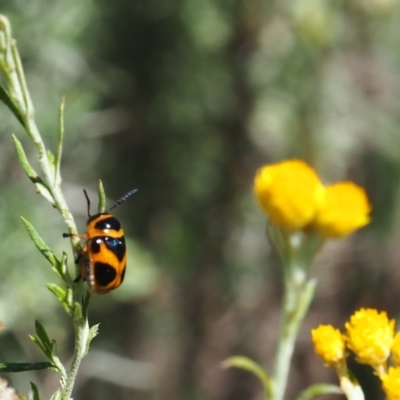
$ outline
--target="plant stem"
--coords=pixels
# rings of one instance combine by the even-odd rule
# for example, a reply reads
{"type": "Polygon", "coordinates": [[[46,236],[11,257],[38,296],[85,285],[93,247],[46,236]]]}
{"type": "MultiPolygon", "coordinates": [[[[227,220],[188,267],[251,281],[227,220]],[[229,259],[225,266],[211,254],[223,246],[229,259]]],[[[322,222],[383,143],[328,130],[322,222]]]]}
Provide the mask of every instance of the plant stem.
{"type": "Polygon", "coordinates": [[[88,334],[87,334],[89,330],[88,321],[85,317],[79,320],[74,322],[75,340],[75,346],[70,368],[62,395],[62,400],[69,400],[73,390],[74,384],[79,368],[81,362],[83,358],[85,353],[86,343],[88,338],[88,334]]]}
{"type": "MultiPolygon", "coordinates": [[[[70,233],[73,249],[76,250],[79,240],[74,219],[68,207],[61,189],[61,177],[60,170],[64,129],[64,99],[62,100],[59,111],[59,130],[58,145],[54,156],[46,147],[36,123],[34,107],[27,86],[23,68],[15,40],[11,36],[11,27],[7,18],[0,14],[0,70],[4,75],[8,88],[1,87],[1,98],[14,114],[27,132],[35,147],[42,177],[37,174],[30,165],[20,142],[14,136],[14,141],[21,164],[28,176],[34,183],[38,192],[42,194],[62,215],[70,233]]],[[[82,305],[82,288],[80,284],[74,285],[66,267],[61,263],[67,263],[65,254],[60,262],[26,220],[24,224],[37,247],[46,257],[67,285],[67,290],[62,289],[55,285],[47,286],[58,299],[72,319],[75,333],[75,346],[70,368],[67,373],[56,355],[56,345],[50,344],[48,337],[42,326],[39,330],[38,338],[33,338],[39,347],[45,349],[44,353],[52,362],[51,366],[60,374],[62,382],[61,387],[55,394],[54,399],[70,400],[75,380],[81,361],[87,352],[90,341],[97,334],[97,325],[89,329],[88,316],[88,309],[90,298],[90,293],[86,297],[82,305]],[[50,348],[51,355],[45,350],[50,348]],[[47,344],[43,346],[43,339],[47,344]]]]}
{"type": "Polygon", "coordinates": [[[14,67],[17,73],[13,75],[13,87],[21,89],[22,95],[22,100],[20,95],[18,98],[20,106],[23,98],[23,105],[25,112],[23,115],[26,129],[28,134],[34,143],[38,153],[38,161],[44,176],[44,180],[51,189],[55,206],[62,214],[70,232],[76,233],[77,231],[73,217],[69,210],[60,187],[61,180],[60,178],[56,179],[56,171],[49,159],[47,150],[36,124],[33,105],[26,84],[22,66],[16,45],[14,41],[12,41],[11,45],[13,57],[12,58],[14,67]]]}
{"type": "Polygon", "coordinates": [[[284,281],[284,294],[282,316],[273,377],[273,388],[271,400],[282,400],[285,392],[296,338],[302,321],[308,309],[314,293],[315,284],[314,280],[306,281],[306,276],[304,268],[296,263],[293,259],[289,259],[284,268],[285,272],[284,281]]]}

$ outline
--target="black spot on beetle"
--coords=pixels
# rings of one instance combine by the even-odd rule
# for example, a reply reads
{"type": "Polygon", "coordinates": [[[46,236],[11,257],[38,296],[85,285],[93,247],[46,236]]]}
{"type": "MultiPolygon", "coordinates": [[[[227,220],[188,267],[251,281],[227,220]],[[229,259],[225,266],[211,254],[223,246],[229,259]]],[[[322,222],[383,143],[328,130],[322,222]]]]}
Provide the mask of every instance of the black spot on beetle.
{"type": "Polygon", "coordinates": [[[115,279],[117,274],[115,268],[106,263],[98,262],[97,261],[94,265],[94,274],[96,283],[100,286],[106,286],[113,282],[115,279]]]}
{"type": "Polygon", "coordinates": [[[90,248],[93,253],[99,253],[100,251],[101,242],[104,240],[100,237],[95,237],[91,239],[90,244],[90,248]]]}
{"type": "Polygon", "coordinates": [[[99,221],[95,224],[95,229],[100,230],[113,230],[118,231],[121,229],[121,225],[119,221],[117,219],[110,215],[111,216],[107,218],[99,221]]]}
{"type": "Polygon", "coordinates": [[[108,249],[114,253],[120,262],[122,261],[124,257],[126,252],[126,248],[125,241],[124,237],[116,238],[105,236],[103,239],[108,249]]]}

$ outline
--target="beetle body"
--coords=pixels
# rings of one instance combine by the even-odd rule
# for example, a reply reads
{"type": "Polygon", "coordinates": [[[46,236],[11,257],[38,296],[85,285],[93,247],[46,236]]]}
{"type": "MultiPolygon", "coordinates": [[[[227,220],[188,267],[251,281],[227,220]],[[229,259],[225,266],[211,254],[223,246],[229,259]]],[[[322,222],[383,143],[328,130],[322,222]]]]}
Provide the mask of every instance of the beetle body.
{"type": "MultiPolygon", "coordinates": [[[[129,192],[114,204],[111,208],[104,212],[93,215],[90,215],[90,201],[86,191],[84,191],[88,207],[88,216],[86,232],[82,235],[79,235],[83,242],[80,253],[75,261],[80,267],[80,273],[75,280],[75,283],[81,279],[87,280],[90,292],[95,293],[103,294],[117,288],[122,284],[125,274],[127,258],[124,231],[120,223],[109,211],[117,207],[125,201],[129,196],[137,191],[137,188],[129,192]]],[[[76,236],[72,234],[64,234],[63,237],[76,236]]]]}
{"type": "Polygon", "coordinates": [[[121,285],[124,279],[127,258],[124,232],[119,221],[115,217],[108,213],[100,213],[90,217],[87,222],[87,232],[81,237],[86,240],[82,250],[81,271],[81,277],[86,280],[92,293],[106,293],[111,290],[115,289],[121,285]]]}

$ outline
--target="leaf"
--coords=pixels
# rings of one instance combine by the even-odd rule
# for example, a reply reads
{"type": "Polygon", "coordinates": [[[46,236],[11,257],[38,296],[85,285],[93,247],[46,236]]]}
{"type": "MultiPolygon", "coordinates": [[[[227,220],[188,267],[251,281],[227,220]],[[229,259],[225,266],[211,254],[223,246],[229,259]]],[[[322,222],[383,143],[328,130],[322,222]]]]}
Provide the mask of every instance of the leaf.
{"type": "Polygon", "coordinates": [[[51,343],[51,355],[52,359],[56,359],[58,358],[57,353],[57,343],[54,339],[51,343]]]}
{"type": "Polygon", "coordinates": [[[36,191],[42,195],[52,204],[54,204],[53,195],[52,197],[51,191],[49,187],[40,177],[33,168],[29,162],[26,155],[21,143],[14,134],[12,136],[17,155],[21,166],[28,177],[35,185],[36,191]]]}
{"type": "Polygon", "coordinates": [[[52,268],[58,277],[60,277],[67,286],[68,287],[72,287],[73,283],[67,268],[67,255],[64,251],[61,258],[61,260],[56,259],[56,265],[52,268]]]}
{"type": "Polygon", "coordinates": [[[35,229],[25,218],[21,217],[21,218],[30,237],[37,248],[44,256],[50,263],[53,267],[59,262],[54,254],[46,244],[44,241],[35,229]]]}
{"type": "Polygon", "coordinates": [[[52,343],[45,329],[41,323],[37,320],[35,322],[35,328],[36,334],[38,338],[41,342],[46,351],[49,355],[51,354],[52,344],[52,343]]]}
{"type": "Polygon", "coordinates": [[[271,380],[268,374],[261,366],[251,359],[244,356],[234,356],[229,358],[222,362],[222,367],[227,368],[234,367],[242,369],[252,373],[260,379],[265,391],[266,398],[270,398],[272,391],[272,385],[271,380]]]}
{"type": "Polygon", "coordinates": [[[69,280],[70,278],[68,273],[67,264],[67,255],[64,251],[62,254],[62,256],[60,262],[56,267],[58,268],[61,275],[62,276],[68,276],[69,280]]]}
{"type": "Polygon", "coordinates": [[[20,110],[17,104],[12,98],[7,89],[0,85],[0,100],[2,100],[14,115],[24,128],[25,129],[27,128],[26,127],[23,115],[20,110]]]}
{"type": "Polygon", "coordinates": [[[22,372],[38,370],[44,370],[46,369],[50,370],[54,370],[54,365],[48,362],[39,362],[37,363],[0,363],[0,372],[22,372]]]}
{"type": "Polygon", "coordinates": [[[99,202],[98,207],[98,211],[99,213],[103,213],[105,210],[106,201],[106,197],[103,184],[101,180],[99,180],[98,187],[99,202]]]}
{"type": "Polygon", "coordinates": [[[87,337],[86,345],[82,358],[86,356],[88,352],[90,345],[91,341],[98,335],[99,327],[100,324],[97,324],[93,326],[89,329],[88,339],[87,337]]]}
{"type": "Polygon", "coordinates": [[[52,154],[51,150],[47,149],[46,152],[48,159],[52,167],[54,167],[55,157],[53,153],[52,154]]]}
{"type": "MultiPolygon", "coordinates": [[[[53,179],[55,176],[55,157],[51,150],[47,149],[46,148],[46,153],[48,162],[48,166],[51,171],[53,179]]],[[[53,180],[54,182],[54,179],[53,180]]]]}
{"type": "Polygon", "coordinates": [[[32,392],[33,396],[33,400],[41,400],[37,386],[32,382],[30,382],[32,392]]]}
{"type": "Polygon", "coordinates": [[[61,171],[60,173],[63,144],[64,136],[64,114],[65,96],[63,96],[60,104],[59,111],[58,126],[59,124],[57,149],[56,151],[54,163],[55,168],[54,183],[55,186],[61,186],[61,171]]]}
{"type": "Polygon", "coordinates": [[[30,336],[31,340],[37,345],[50,362],[51,369],[59,374],[63,378],[65,378],[66,374],[65,368],[60,361],[57,355],[57,344],[55,340],[50,340],[49,336],[42,325],[37,321],[36,322],[35,326],[36,332],[38,337],[30,336]]]}
{"type": "Polygon", "coordinates": [[[57,343],[54,339],[51,344],[51,360],[53,364],[55,367],[57,373],[64,379],[66,378],[66,371],[63,365],[57,355],[57,343]]]}
{"type": "Polygon", "coordinates": [[[326,394],[342,394],[343,396],[343,393],[339,386],[330,384],[320,383],[318,384],[314,384],[309,387],[300,393],[296,400],[309,400],[317,396],[323,395],[326,394]]]}
{"type": "Polygon", "coordinates": [[[29,335],[29,337],[38,347],[43,354],[48,358],[49,358],[49,355],[46,349],[40,340],[36,337],[32,335],[29,335]]]}
{"type": "Polygon", "coordinates": [[[69,316],[72,316],[72,300],[70,294],[70,289],[65,290],[60,287],[59,285],[51,283],[50,283],[45,286],[56,296],[57,299],[69,316]]]}

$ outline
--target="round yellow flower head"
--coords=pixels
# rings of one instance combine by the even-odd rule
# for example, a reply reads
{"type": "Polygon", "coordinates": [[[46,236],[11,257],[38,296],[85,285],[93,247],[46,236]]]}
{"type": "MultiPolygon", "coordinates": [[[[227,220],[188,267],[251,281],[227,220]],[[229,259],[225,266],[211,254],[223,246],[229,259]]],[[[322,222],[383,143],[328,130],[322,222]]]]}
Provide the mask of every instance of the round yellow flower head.
{"type": "Polygon", "coordinates": [[[345,356],[345,342],[343,336],[339,330],[330,325],[321,325],[311,331],[312,339],[314,345],[314,349],[317,355],[323,359],[328,365],[335,366],[343,360],[345,356]]]}
{"type": "Polygon", "coordinates": [[[389,356],[393,341],[395,320],[389,320],[387,316],[386,312],[379,312],[374,309],[360,309],[353,314],[350,319],[345,325],[346,329],[346,337],[347,347],[354,352],[359,363],[370,365],[376,369],[384,364],[389,356]]]}
{"type": "Polygon", "coordinates": [[[382,387],[386,395],[387,400],[400,400],[400,367],[389,367],[388,374],[379,376],[382,382],[382,387]]]}
{"type": "Polygon", "coordinates": [[[330,237],[341,237],[347,235],[360,228],[368,224],[370,220],[371,205],[370,205],[364,189],[351,182],[341,182],[331,185],[325,187],[321,205],[316,217],[315,224],[317,228],[321,230],[324,235],[330,237]]]}
{"type": "Polygon", "coordinates": [[[392,354],[392,359],[395,364],[400,367],[400,331],[398,332],[397,332],[394,338],[394,339],[391,350],[392,354]]]}
{"type": "Polygon", "coordinates": [[[293,159],[274,164],[268,165],[261,168],[257,171],[254,181],[254,189],[255,195],[262,209],[277,226],[291,230],[301,229],[310,223],[314,218],[323,187],[315,171],[307,164],[304,161],[293,159]]]}

